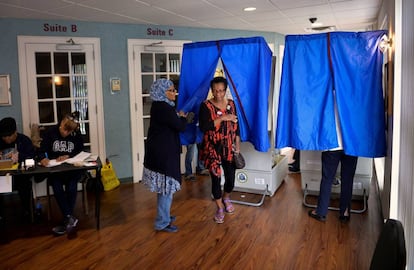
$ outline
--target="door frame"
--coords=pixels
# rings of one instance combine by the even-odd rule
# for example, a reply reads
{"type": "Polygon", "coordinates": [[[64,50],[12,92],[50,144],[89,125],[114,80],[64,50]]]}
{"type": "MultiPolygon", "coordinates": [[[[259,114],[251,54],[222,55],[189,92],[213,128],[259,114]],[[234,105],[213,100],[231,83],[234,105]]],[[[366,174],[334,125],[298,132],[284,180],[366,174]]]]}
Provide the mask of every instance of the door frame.
{"type": "Polygon", "coordinates": [[[91,108],[90,113],[96,112],[96,121],[98,142],[97,143],[99,153],[95,153],[102,157],[106,157],[104,120],[103,113],[103,108],[101,59],[100,40],[99,38],[69,37],[68,36],[62,37],[29,36],[28,36],[18,36],[18,56],[20,84],[21,105],[23,133],[30,134],[30,129],[31,125],[29,115],[30,114],[29,105],[30,100],[29,95],[28,79],[27,72],[26,46],[30,44],[65,44],[70,39],[75,40],[78,45],[91,45],[93,48],[93,53],[95,89],[94,97],[96,104],[95,108],[91,108]]]}
{"type": "MultiPolygon", "coordinates": [[[[128,63],[130,98],[130,114],[131,136],[131,141],[132,147],[131,152],[132,156],[132,160],[133,182],[135,183],[140,181],[142,177],[144,154],[139,154],[145,152],[143,147],[145,147],[143,138],[137,138],[139,133],[139,128],[137,124],[136,117],[143,114],[142,101],[141,93],[136,92],[141,88],[138,84],[141,80],[141,78],[136,78],[136,74],[141,74],[140,70],[137,71],[135,64],[137,56],[135,55],[134,48],[136,46],[150,46],[156,44],[162,44],[162,47],[183,47],[184,43],[192,42],[189,40],[165,40],[143,39],[128,39],[128,63]]],[[[181,48],[180,59],[180,64],[182,57],[182,50],[181,48]]]]}

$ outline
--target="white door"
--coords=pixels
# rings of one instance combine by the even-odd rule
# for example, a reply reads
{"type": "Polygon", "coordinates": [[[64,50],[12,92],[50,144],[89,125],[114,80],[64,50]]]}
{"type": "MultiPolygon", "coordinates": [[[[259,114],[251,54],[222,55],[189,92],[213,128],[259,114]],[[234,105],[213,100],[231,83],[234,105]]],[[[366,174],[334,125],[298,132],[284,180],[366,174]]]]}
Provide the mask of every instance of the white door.
{"type": "Polygon", "coordinates": [[[133,181],[136,182],[140,181],[142,177],[145,141],[149,127],[151,102],[149,92],[151,84],[158,78],[168,78],[174,82],[179,80],[179,76],[183,44],[190,41],[176,41],[164,40],[160,41],[152,40],[128,40],[129,81],[130,93],[130,104],[132,148],[133,181]]]}
{"type": "Polygon", "coordinates": [[[100,52],[99,39],[58,37],[34,37],[18,36],[20,78],[23,124],[23,133],[30,134],[30,125],[35,124],[45,127],[56,125],[64,114],[76,111],[80,111],[80,126],[86,149],[85,150],[105,158],[102,100],[102,93],[100,65],[100,52]]]}

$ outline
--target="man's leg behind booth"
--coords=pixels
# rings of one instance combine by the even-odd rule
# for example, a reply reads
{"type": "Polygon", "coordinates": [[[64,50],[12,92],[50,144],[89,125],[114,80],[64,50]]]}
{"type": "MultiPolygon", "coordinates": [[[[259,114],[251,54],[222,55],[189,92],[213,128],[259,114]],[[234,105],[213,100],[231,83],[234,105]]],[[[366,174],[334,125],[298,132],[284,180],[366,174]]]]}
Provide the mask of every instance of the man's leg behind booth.
{"type": "Polygon", "coordinates": [[[294,152],[292,159],[293,159],[293,162],[289,164],[289,171],[293,173],[299,173],[300,171],[300,150],[295,149],[294,152]]]}

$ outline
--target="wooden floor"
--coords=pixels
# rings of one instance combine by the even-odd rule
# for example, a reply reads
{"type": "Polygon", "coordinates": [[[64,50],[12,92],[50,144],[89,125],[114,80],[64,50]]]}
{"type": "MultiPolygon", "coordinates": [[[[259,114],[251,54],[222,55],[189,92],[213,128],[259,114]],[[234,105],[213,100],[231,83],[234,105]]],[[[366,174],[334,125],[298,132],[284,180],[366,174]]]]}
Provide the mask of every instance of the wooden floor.
{"type": "MultiPolygon", "coordinates": [[[[215,208],[210,196],[210,177],[198,177],[196,182],[183,182],[182,190],[175,195],[171,213],[177,216],[178,233],[154,232],[153,227],[156,203],[156,195],[147,191],[142,184],[122,184],[118,189],[102,194],[101,228],[98,232],[95,228],[93,208],[93,194],[89,194],[90,215],[84,216],[79,195],[76,213],[79,218],[79,230],[75,239],[67,239],[66,236],[53,237],[50,230],[54,223],[45,221],[30,225],[22,225],[17,222],[18,200],[5,199],[8,210],[8,222],[2,232],[2,242],[0,246],[0,269],[283,269],[313,269],[321,269],[362,270],[369,269],[369,264],[382,223],[378,208],[377,196],[372,182],[368,204],[368,210],[362,214],[353,214],[349,224],[341,224],[338,220],[336,211],[329,211],[326,222],[322,223],[308,217],[307,213],[310,208],[303,207],[300,174],[289,174],[273,197],[266,196],[263,206],[259,207],[236,205],[236,212],[232,215],[226,215],[224,224],[216,224],[213,220],[215,208]]],[[[241,197],[258,200],[260,196],[235,192],[232,197],[241,201],[241,197]]],[[[54,206],[55,221],[58,221],[58,209],[54,206]]],[[[361,202],[357,201],[354,207],[361,207],[361,202]]]]}

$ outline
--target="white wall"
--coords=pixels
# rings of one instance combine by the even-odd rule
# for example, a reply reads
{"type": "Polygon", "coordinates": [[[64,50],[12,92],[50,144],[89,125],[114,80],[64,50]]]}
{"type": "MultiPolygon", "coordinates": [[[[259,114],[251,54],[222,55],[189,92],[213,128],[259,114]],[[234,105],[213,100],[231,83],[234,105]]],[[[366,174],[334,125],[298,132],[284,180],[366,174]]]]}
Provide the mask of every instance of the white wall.
{"type": "Polygon", "coordinates": [[[414,180],[414,123],[413,119],[414,111],[414,78],[413,74],[414,66],[414,33],[411,28],[414,23],[412,12],[414,9],[414,4],[412,0],[395,0],[395,35],[393,41],[393,48],[395,51],[394,87],[395,91],[394,100],[394,130],[391,184],[390,211],[390,218],[398,219],[402,222],[405,230],[405,234],[407,253],[407,269],[414,269],[414,180]]]}

